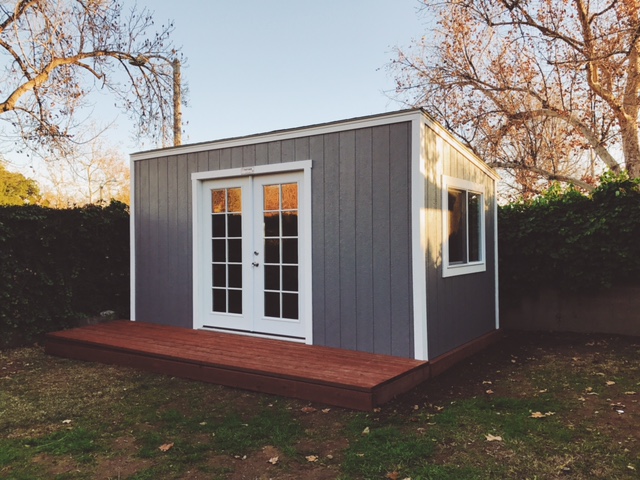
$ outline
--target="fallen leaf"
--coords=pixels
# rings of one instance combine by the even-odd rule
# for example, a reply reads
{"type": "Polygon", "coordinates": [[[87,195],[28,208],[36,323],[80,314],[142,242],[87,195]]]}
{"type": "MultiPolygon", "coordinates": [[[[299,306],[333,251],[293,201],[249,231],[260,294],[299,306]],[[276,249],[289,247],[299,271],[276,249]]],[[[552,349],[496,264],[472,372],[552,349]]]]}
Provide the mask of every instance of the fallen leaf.
{"type": "Polygon", "coordinates": [[[375,413],[379,413],[381,412],[381,408],[374,408],[373,411],[375,413]]]}
{"type": "Polygon", "coordinates": [[[164,444],[159,447],[159,450],[163,452],[166,452],[171,449],[174,445],[173,441],[172,443],[170,443],[164,444]]]}
{"type": "Polygon", "coordinates": [[[363,457],[366,455],[363,453],[357,453],[356,456],[359,457],[363,457]]]}
{"type": "Polygon", "coordinates": [[[628,391],[623,393],[626,395],[635,395],[638,393],[634,391],[628,391]]]}
{"type": "Polygon", "coordinates": [[[325,456],[327,457],[326,458],[330,460],[331,460],[335,457],[333,455],[329,454],[325,456]]]}
{"type": "Polygon", "coordinates": [[[395,471],[394,472],[390,472],[386,474],[386,478],[392,480],[398,480],[400,476],[399,472],[395,471]]]}
{"type": "Polygon", "coordinates": [[[362,432],[363,437],[365,435],[369,435],[370,431],[370,428],[369,427],[365,427],[363,431],[362,432]]]}
{"type": "Polygon", "coordinates": [[[489,389],[485,391],[487,392],[486,393],[490,395],[494,393],[494,391],[490,389],[489,389]]]}
{"type": "Polygon", "coordinates": [[[69,424],[73,421],[69,419],[66,419],[61,422],[64,424],[69,424]]]}
{"type": "Polygon", "coordinates": [[[582,402],[585,402],[586,400],[586,398],[582,397],[578,397],[578,400],[582,402]]]}
{"type": "Polygon", "coordinates": [[[610,381],[606,381],[606,385],[609,386],[615,385],[615,383],[616,382],[612,381],[608,380],[610,381]]]}
{"type": "Polygon", "coordinates": [[[548,391],[548,389],[542,389],[537,392],[539,393],[547,393],[548,391]]]}
{"type": "Polygon", "coordinates": [[[208,423],[205,421],[201,422],[199,424],[200,426],[204,426],[208,423]]]}
{"type": "Polygon", "coordinates": [[[271,465],[276,465],[278,463],[279,459],[278,455],[273,457],[271,457],[268,461],[268,463],[273,464],[271,465]]]}
{"type": "Polygon", "coordinates": [[[629,464],[628,463],[627,468],[634,471],[636,470],[635,466],[631,465],[633,464],[629,464]]]}
{"type": "Polygon", "coordinates": [[[303,409],[300,410],[305,413],[312,413],[317,411],[317,409],[313,407],[309,406],[301,408],[303,409]]]}
{"type": "Polygon", "coordinates": [[[546,415],[540,412],[534,412],[529,416],[532,418],[540,419],[541,418],[546,418],[546,415]]]}
{"type": "Polygon", "coordinates": [[[492,385],[492,382],[487,380],[486,380],[481,383],[484,385],[492,385]]]}
{"type": "Polygon", "coordinates": [[[326,409],[322,409],[322,413],[326,414],[330,412],[332,410],[329,408],[324,408],[326,409]]]}
{"type": "Polygon", "coordinates": [[[502,437],[500,436],[495,436],[491,434],[488,434],[484,437],[486,437],[486,440],[490,442],[497,441],[501,442],[502,441],[502,437]]]}
{"type": "Polygon", "coordinates": [[[593,388],[592,387],[588,387],[585,389],[585,393],[586,392],[588,393],[593,391],[593,388]]]}
{"type": "Polygon", "coordinates": [[[309,455],[305,457],[308,462],[316,462],[318,461],[318,457],[315,455],[309,455]]]}
{"type": "MultiPolygon", "coordinates": [[[[419,410],[420,406],[419,408],[419,404],[418,406],[417,404],[413,406],[414,411],[415,410],[419,410]]],[[[396,471],[395,473],[397,473],[396,471]]]]}

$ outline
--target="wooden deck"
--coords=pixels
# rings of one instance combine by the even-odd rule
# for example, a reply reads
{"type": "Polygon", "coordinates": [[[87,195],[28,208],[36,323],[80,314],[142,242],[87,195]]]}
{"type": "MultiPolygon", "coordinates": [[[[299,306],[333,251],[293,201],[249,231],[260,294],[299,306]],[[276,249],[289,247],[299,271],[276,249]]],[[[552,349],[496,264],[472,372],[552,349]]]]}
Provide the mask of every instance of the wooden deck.
{"type": "Polygon", "coordinates": [[[53,333],[47,336],[45,351],[49,354],[74,359],[130,366],[158,373],[185,378],[360,410],[370,410],[415,387],[430,376],[430,366],[428,362],[318,346],[312,346],[277,340],[164,326],[141,322],[116,321],[102,324],[53,333]]]}

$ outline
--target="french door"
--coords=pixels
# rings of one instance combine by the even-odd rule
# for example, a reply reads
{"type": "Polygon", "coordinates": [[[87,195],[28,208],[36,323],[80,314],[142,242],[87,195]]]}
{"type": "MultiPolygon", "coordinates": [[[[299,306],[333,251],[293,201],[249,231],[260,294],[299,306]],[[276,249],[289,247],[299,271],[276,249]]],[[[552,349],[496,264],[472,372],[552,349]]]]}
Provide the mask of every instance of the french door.
{"type": "Polygon", "coordinates": [[[200,279],[200,297],[201,327],[302,339],[306,338],[302,304],[304,297],[301,280],[305,265],[302,249],[305,240],[301,223],[307,213],[303,211],[301,197],[303,172],[291,172],[278,174],[210,180],[203,183],[201,204],[203,214],[198,218],[203,224],[200,246],[200,260],[205,264],[200,279]]]}

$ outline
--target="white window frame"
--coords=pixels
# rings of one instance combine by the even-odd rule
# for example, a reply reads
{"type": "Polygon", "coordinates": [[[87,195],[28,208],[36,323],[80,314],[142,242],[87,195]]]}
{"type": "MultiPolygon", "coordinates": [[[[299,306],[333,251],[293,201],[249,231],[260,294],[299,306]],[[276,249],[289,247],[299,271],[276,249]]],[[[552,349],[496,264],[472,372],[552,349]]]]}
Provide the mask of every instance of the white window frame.
{"type": "MultiPolygon", "coordinates": [[[[486,239],[485,226],[486,220],[485,191],[484,185],[475,183],[470,181],[444,175],[442,175],[442,182],[442,277],[449,277],[476,273],[486,271],[486,239]],[[472,262],[450,264],[449,259],[449,222],[448,191],[451,188],[481,195],[481,203],[482,209],[480,217],[480,227],[479,250],[480,260],[472,262]]],[[[467,236],[470,229],[467,228],[467,236]]],[[[468,213],[466,220],[468,224],[468,213]]],[[[467,249],[469,243],[467,238],[467,249]]]]}

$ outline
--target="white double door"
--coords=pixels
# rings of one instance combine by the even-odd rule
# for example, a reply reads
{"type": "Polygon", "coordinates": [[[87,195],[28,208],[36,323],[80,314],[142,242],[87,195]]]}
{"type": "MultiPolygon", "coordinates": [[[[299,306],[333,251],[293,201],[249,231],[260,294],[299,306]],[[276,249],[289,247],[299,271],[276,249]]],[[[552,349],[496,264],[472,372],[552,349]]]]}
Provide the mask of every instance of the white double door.
{"type": "Polygon", "coordinates": [[[204,181],[202,186],[200,244],[200,258],[203,264],[200,288],[200,327],[276,336],[305,340],[305,329],[302,304],[305,295],[301,287],[305,263],[302,257],[304,242],[301,220],[306,220],[307,212],[302,211],[301,193],[303,175],[301,171],[274,175],[252,176],[204,181]]]}

